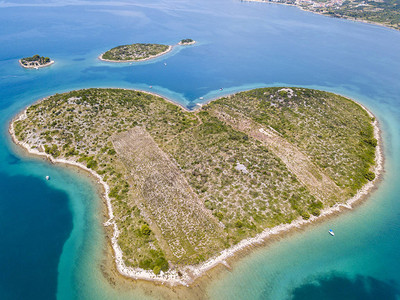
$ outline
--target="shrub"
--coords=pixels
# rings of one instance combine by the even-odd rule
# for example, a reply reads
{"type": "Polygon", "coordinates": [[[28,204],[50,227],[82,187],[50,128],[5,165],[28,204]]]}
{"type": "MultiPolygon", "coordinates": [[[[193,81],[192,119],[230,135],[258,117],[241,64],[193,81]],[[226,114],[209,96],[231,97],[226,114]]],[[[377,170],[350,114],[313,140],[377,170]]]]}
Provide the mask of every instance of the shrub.
{"type": "Polygon", "coordinates": [[[152,264],[153,263],[151,259],[143,259],[145,260],[141,260],[139,263],[139,267],[143,269],[150,269],[150,267],[152,264]]]}
{"type": "Polygon", "coordinates": [[[364,176],[367,180],[371,181],[375,179],[375,173],[371,171],[368,171],[368,172],[364,174],[364,176]]]}
{"type": "Polygon", "coordinates": [[[143,224],[141,227],[141,233],[144,235],[149,236],[151,232],[151,230],[147,224],[143,224]]]}
{"type": "Polygon", "coordinates": [[[215,213],[215,215],[219,220],[220,222],[222,220],[224,216],[222,212],[219,212],[215,213]]]}
{"type": "Polygon", "coordinates": [[[68,149],[65,154],[68,158],[68,156],[78,155],[79,153],[80,152],[74,149],[76,148],[72,147],[68,149]]]}
{"type": "Polygon", "coordinates": [[[317,200],[317,201],[312,202],[309,207],[309,211],[315,216],[319,216],[320,214],[320,209],[324,208],[323,207],[323,203],[321,201],[317,200]]]}
{"type": "Polygon", "coordinates": [[[320,210],[316,208],[315,208],[311,210],[311,213],[315,216],[319,216],[320,214],[320,210]]]}
{"type": "Polygon", "coordinates": [[[119,187],[116,186],[112,188],[109,193],[109,197],[110,197],[114,198],[118,196],[119,192],[119,187]]]}
{"type": "Polygon", "coordinates": [[[155,266],[153,269],[154,274],[158,275],[160,273],[161,269],[159,266],[155,266]]]}
{"type": "Polygon", "coordinates": [[[377,145],[377,139],[373,138],[370,138],[362,140],[367,144],[372,145],[370,146],[376,147],[377,145]]]}
{"type": "Polygon", "coordinates": [[[241,220],[237,220],[235,223],[235,227],[238,228],[242,228],[243,226],[243,222],[241,220]]]}
{"type": "Polygon", "coordinates": [[[47,145],[44,146],[45,150],[45,153],[52,155],[54,157],[58,157],[60,155],[60,151],[58,150],[58,146],[54,144],[50,147],[47,145]]]}
{"type": "Polygon", "coordinates": [[[89,159],[87,162],[87,167],[91,169],[96,169],[97,167],[97,161],[93,159],[89,159]]]}
{"type": "Polygon", "coordinates": [[[160,257],[158,257],[155,262],[156,266],[160,267],[161,270],[165,272],[166,271],[169,269],[169,265],[166,259],[162,256],[160,257]]]}
{"type": "Polygon", "coordinates": [[[280,96],[283,97],[287,97],[288,93],[288,92],[284,90],[280,90],[279,93],[280,96]]]}
{"type": "Polygon", "coordinates": [[[308,220],[310,218],[310,214],[306,211],[301,211],[303,212],[300,212],[301,217],[305,220],[308,220]]]}

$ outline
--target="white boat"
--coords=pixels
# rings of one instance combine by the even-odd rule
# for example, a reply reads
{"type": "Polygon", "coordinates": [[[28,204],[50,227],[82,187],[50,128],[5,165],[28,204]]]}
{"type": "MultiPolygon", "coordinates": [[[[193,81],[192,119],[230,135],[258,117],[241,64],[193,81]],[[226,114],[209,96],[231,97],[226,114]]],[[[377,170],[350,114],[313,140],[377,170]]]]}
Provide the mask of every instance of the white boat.
{"type": "Polygon", "coordinates": [[[46,176],[46,180],[50,180],[50,177],[48,176],[46,176]]]}
{"type": "Polygon", "coordinates": [[[329,232],[330,235],[335,236],[335,235],[332,229],[330,229],[329,232]]]}

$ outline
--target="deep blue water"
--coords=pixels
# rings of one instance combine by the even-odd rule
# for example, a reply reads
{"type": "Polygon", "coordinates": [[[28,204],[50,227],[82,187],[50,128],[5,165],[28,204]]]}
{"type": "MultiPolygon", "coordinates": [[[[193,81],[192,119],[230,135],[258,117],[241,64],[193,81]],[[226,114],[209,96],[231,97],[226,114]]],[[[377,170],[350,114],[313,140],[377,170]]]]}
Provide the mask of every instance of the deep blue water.
{"type": "Polygon", "coordinates": [[[290,236],[254,253],[236,264],[232,272],[223,273],[206,291],[213,299],[399,299],[400,270],[400,180],[399,141],[400,115],[400,32],[381,27],[319,16],[286,6],[228,0],[210,1],[157,0],[149,1],[51,1],[15,0],[0,3],[0,271],[0,299],[83,299],[144,298],[140,291],[125,292],[114,290],[103,278],[100,268],[105,240],[102,229],[101,201],[93,184],[86,178],[71,170],[51,165],[43,161],[26,157],[11,144],[7,131],[8,122],[19,110],[45,96],[74,89],[93,87],[119,87],[151,90],[191,108],[197,103],[237,91],[266,86],[301,86],[318,88],[350,96],[366,105],[376,114],[382,125],[386,159],[384,182],[366,203],[355,210],[290,236]],[[169,54],[153,61],[131,64],[111,64],[96,60],[99,54],[116,45],[138,42],[176,43],[183,38],[193,38],[199,42],[193,46],[176,48],[169,54]],[[48,69],[26,70],[18,66],[17,58],[37,54],[53,57],[57,62],[48,69]],[[337,235],[332,239],[326,232],[333,226],[337,235]],[[50,182],[43,179],[47,175],[51,176],[50,182]]]}
{"type": "MultiPolygon", "coordinates": [[[[59,190],[47,188],[44,181],[32,176],[10,176],[1,172],[0,193],[2,197],[0,204],[1,217],[0,236],[2,247],[0,254],[0,267],[2,271],[0,277],[0,292],[3,298],[27,299],[39,296],[43,298],[53,298],[56,291],[58,260],[62,250],[64,242],[69,235],[72,227],[71,213],[68,206],[68,196],[59,190]]],[[[16,159],[13,163],[19,163],[16,159]]]]}

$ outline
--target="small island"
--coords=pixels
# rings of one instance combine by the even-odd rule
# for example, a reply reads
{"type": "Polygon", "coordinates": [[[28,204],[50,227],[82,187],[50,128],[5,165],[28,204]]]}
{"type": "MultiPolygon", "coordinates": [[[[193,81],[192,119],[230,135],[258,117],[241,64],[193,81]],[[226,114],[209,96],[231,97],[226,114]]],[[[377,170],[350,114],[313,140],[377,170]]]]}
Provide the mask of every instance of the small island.
{"type": "Polygon", "coordinates": [[[137,43],[135,44],[118,46],[107,51],[99,56],[100,60],[112,62],[124,62],[143,61],[155,58],[165,54],[172,50],[172,46],[168,45],[159,44],[137,43]]]}
{"type": "Polygon", "coordinates": [[[44,57],[37,54],[31,57],[26,57],[19,60],[20,65],[25,68],[32,69],[36,69],[46,67],[51,65],[55,62],[48,57],[44,57]]]}
{"type": "Polygon", "coordinates": [[[262,241],[270,236],[312,221],[321,215],[327,215],[353,203],[371,190],[382,168],[379,130],[374,116],[357,103],[345,97],[323,91],[301,88],[272,87],[256,89],[220,98],[202,106],[198,110],[189,111],[158,96],[140,91],[120,89],[87,89],[53,95],[30,106],[10,123],[10,132],[14,141],[32,154],[44,156],[53,161],[77,166],[91,173],[104,188],[104,196],[108,217],[104,220],[110,236],[115,264],[120,274],[131,278],[151,280],[174,285],[191,283],[205,272],[245,248],[262,241]]]}
{"type": "Polygon", "coordinates": [[[177,44],[182,45],[192,45],[196,43],[197,42],[192,39],[183,39],[177,44]]]}

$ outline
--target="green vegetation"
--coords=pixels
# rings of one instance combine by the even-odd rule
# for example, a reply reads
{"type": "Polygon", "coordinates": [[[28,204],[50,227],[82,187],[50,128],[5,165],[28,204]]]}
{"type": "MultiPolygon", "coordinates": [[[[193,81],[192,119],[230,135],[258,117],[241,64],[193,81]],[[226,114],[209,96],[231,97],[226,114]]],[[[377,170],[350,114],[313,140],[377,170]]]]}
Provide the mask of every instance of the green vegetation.
{"type": "Polygon", "coordinates": [[[143,60],[159,55],[168,50],[170,46],[166,45],[156,44],[148,44],[139,43],[135,44],[118,46],[109,50],[103,54],[101,58],[103,59],[117,61],[138,61],[143,60]]]}
{"type": "Polygon", "coordinates": [[[46,57],[40,56],[36,54],[35,56],[23,58],[20,60],[21,64],[27,67],[32,66],[39,66],[47,64],[51,61],[49,57],[46,57]]]}
{"type": "Polygon", "coordinates": [[[195,41],[192,39],[182,39],[180,42],[181,45],[190,44],[194,43],[195,41]]]}
{"type": "Polygon", "coordinates": [[[153,270],[156,274],[173,266],[200,263],[220,251],[264,230],[299,218],[308,219],[313,215],[318,216],[323,208],[346,200],[376,175],[372,171],[377,143],[374,138],[371,118],[359,105],[343,97],[325,92],[300,88],[265,88],[240,93],[211,102],[195,112],[187,112],[159,97],[137,91],[114,89],[88,89],[54,95],[26,109],[28,118],[13,122],[17,138],[53,156],[80,162],[99,173],[110,187],[110,196],[120,234],[118,242],[123,252],[125,265],[153,270]],[[313,174],[311,182],[304,179],[303,174],[313,174]]]}
{"type": "Polygon", "coordinates": [[[375,173],[370,171],[367,171],[364,175],[367,180],[371,181],[375,179],[375,173]]]}
{"type": "Polygon", "coordinates": [[[144,235],[149,236],[151,232],[151,231],[148,225],[147,224],[143,224],[141,227],[141,231],[142,235],[144,235]]]}
{"type": "Polygon", "coordinates": [[[58,149],[57,145],[55,144],[51,146],[51,147],[46,144],[47,145],[44,145],[45,154],[46,153],[52,155],[54,157],[58,157],[60,155],[60,151],[58,149]]]}
{"type": "Polygon", "coordinates": [[[358,104],[341,96],[321,91],[306,89],[292,89],[293,93],[288,94],[285,89],[277,88],[266,89],[258,89],[224,98],[211,103],[208,107],[214,110],[219,107],[226,112],[238,111],[260,124],[271,128],[286,140],[295,146],[306,155],[320,168],[340,187],[344,190],[347,196],[351,196],[367,182],[365,175],[374,163],[376,140],[373,136],[373,130],[372,121],[366,111],[362,110],[358,104]]]}

